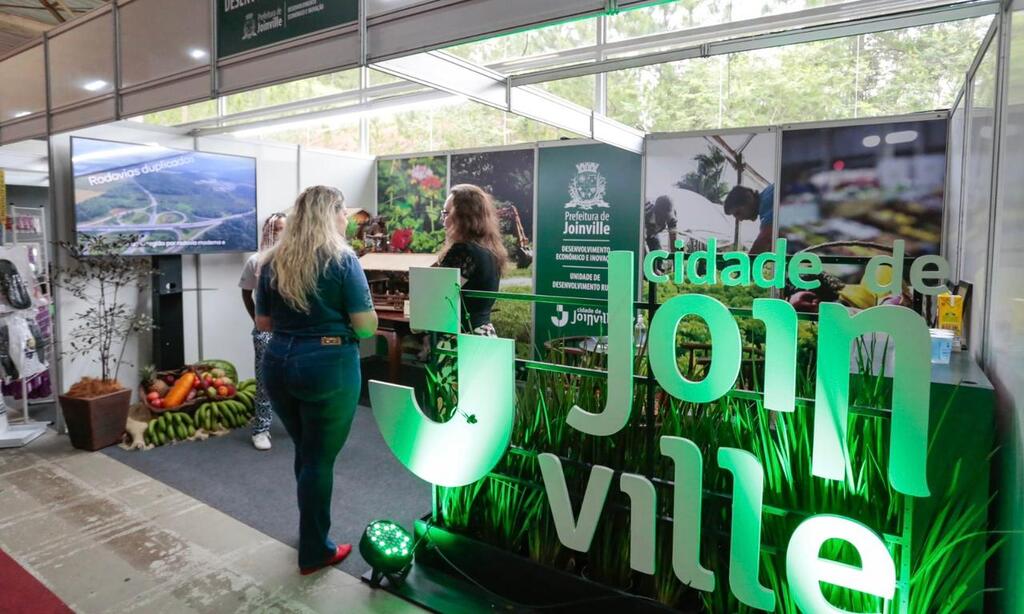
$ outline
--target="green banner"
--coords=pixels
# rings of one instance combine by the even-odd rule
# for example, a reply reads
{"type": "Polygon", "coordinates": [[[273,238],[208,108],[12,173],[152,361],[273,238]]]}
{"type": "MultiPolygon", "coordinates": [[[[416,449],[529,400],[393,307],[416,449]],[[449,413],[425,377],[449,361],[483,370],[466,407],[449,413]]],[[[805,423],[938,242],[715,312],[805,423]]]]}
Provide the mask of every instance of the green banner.
{"type": "Polygon", "coordinates": [[[218,57],[222,58],[262,47],[358,20],[358,0],[218,0],[218,57]]]}
{"type": "MultiPolygon", "coordinates": [[[[640,237],[641,198],[641,156],[607,145],[578,145],[541,148],[539,155],[536,239],[536,294],[607,299],[607,255],[612,249],[638,252],[640,237]]],[[[605,309],[551,304],[536,304],[534,341],[540,349],[550,340],[573,337],[565,342],[578,346],[595,345],[595,340],[586,338],[605,335],[607,331],[607,313],[605,309]]]]}

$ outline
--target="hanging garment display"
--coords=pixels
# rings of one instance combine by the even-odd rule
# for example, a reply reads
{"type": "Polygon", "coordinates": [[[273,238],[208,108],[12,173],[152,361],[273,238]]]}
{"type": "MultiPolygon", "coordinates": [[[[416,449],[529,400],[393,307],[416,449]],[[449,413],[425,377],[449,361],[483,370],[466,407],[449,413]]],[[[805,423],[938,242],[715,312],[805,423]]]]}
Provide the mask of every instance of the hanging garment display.
{"type": "Polygon", "coordinates": [[[13,262],[6,259],[0,259],[0,291],[8,304],[15,309],[29,309],[32,305],[31,295],[22,276],[13,262]]]}

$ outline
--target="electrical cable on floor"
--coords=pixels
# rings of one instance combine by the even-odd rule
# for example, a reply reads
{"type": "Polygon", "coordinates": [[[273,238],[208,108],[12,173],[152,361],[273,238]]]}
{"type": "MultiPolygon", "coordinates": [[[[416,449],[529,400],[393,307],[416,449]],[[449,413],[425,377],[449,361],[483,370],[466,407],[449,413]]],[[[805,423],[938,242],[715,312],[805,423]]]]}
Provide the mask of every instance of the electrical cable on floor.
{"type": "MultiPolygon", "coordinates": [[[[430,544],[428,549],[436,554],[449,566],[466,580],[481,590],[504,604],[523,609],[542,610],[563,608],[593,604],[608,601],[612,601],[624,599],[647,601],[660,606],[665,606],[661,602],[641,595],[625,594],[606,595],[550,604],[525,604],[508,598],[492,590],[473,578],[453,562],[435,544],[430,544]]],[[[432,520],[427,520],[426,529],[423,535],[417,543],[417,545],[425,539],[429,539],[429,533],[432,526],[432,520]]]]}

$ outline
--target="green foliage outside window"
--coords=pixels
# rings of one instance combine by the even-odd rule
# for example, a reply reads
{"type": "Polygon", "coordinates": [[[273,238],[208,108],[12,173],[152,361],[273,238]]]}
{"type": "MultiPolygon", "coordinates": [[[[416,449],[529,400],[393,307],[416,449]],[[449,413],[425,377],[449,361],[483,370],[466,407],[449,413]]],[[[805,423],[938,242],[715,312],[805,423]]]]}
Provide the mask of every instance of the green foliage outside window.
{"type": "MultiPolygon", "coordinates": [[[[990,16],[966,20],[630,69],[607,73],[607,116],[648,132],[703,130],[903,114],[945,108],[952,104],[990,23],[990,16]]],[[[368,120],[369,153],[379,155],[495,146],[555,139],[572,134],[469,101],[375,116],[368,120]]],[[[799,10],[834,2],[827,0],[764,0],[754,3],[723,0],[678,0],[605,18],[609,42],[799,10]]],[[[451,47],[447,51],[468,60],[510,72],[522,71],[500,63],[596,46],[599,21],[586,19],[451,47]]],[[[357,89],[358,70],[349,70],[228,96],[225,103],[230,113],[357,89]]],[[[353,151],[361,147],[358,125],[326,123],[274,134],[266,138],[353,151]]],[[[587,108],[594,108],[598,78],[592,75],[547,83],[537,86],[587,108]]],[[[146,121],[165,124],[182,123],[215,116],[216,103],[212,101],[147,116],[146,121]]],[[[373,85],[393,80],[375,72],[370,75],[373,85]]]]}

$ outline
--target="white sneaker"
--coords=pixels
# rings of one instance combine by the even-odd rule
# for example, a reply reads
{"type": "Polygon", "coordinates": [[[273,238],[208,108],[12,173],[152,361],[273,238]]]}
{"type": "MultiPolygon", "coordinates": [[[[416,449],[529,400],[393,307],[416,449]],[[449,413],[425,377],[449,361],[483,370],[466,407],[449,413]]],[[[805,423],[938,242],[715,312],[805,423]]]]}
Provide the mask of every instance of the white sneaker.
{"type": "Polygon", "coordinates": [[[270,450],[272,446],[271,441],[270,433],[259,433],[252,436],[252,440],[254,447],[258,450],[263,451],[270,450]]]}

